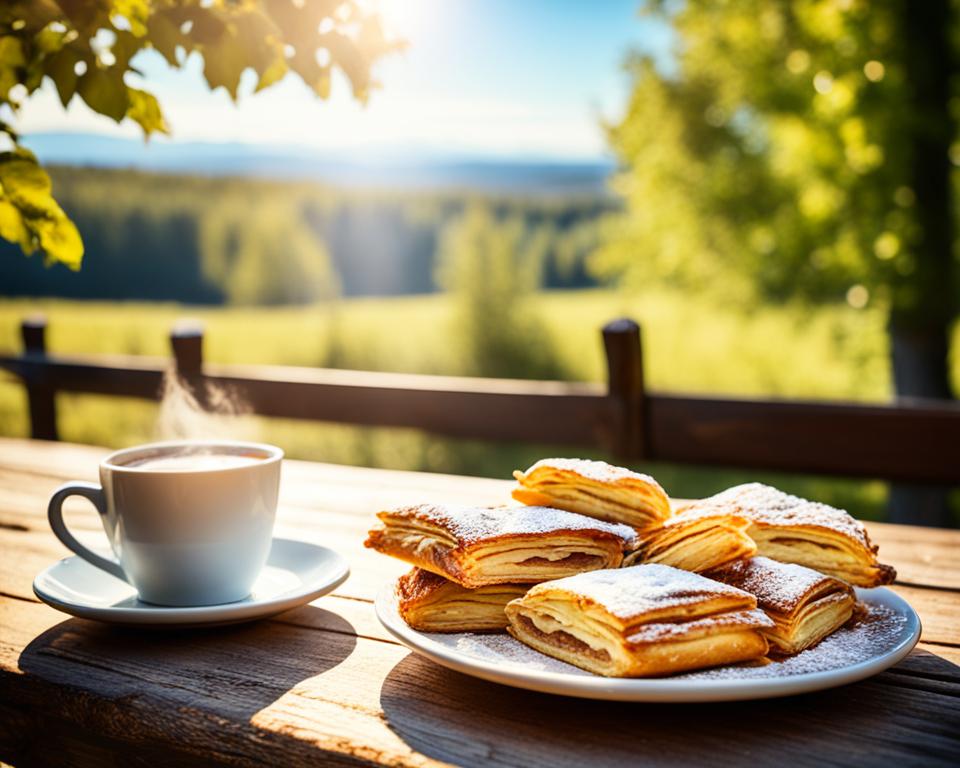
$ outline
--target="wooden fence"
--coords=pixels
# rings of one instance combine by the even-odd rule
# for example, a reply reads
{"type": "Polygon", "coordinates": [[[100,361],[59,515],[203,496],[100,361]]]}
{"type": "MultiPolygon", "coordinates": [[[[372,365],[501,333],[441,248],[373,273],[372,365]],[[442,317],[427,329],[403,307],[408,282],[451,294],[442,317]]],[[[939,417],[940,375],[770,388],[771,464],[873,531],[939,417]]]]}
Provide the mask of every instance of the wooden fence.
{"type": "MultiPolygon", "coordinates": [[[[174,364],[181,379],[202,397],[207,382],[230,390],[260,415],[374,426],[417,428],[438,435],[486,440],[519,441],[604,449],[619,458],[885,479],[904,482],[946,485],[960,485],[960,405],[939,401],[899,402],[895,405],[693,397],[646,390],[644,382],[640,328],[631,319],[611,321],[602,331],[608,370],[607,384],[429,376],[289,367],[220,365],[203,362],[201,330],[173,330],[171,337],[174,364]]],[[[36,318],[22,322],[23,354],[0,358],[0,367],[17,376],[27,389],[33,438],[58,439],[55,395],[59,392],[89,393],[158,399],[170,360],[135,356],[68,356],[47,353],[46,321],[36,318]]]]}

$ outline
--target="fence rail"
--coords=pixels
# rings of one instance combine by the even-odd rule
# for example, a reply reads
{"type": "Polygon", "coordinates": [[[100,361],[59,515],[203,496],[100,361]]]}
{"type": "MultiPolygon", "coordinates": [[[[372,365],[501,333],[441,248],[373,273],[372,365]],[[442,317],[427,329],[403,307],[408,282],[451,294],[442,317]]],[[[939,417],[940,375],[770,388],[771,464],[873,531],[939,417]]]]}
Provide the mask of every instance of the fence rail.
{"type": "MultiPolygon", "coordinates": [[[[534,442],[603,449],[621,458],[875,478],[914,483],[960,485],[960,406],[949,402],[916,400],[893,405],[691,397],[646,390],[639,327],[630,320],[616,320],[602,329],[608,368],[608,385],[579,383],[430,376],[290,367],[221,365],[202,362],[202,332],[175,330],[171,335],[173,365],[179,377],[202,399],[207,384],[227,388],[260,415],[371,426],[412,427],[438,435],[474,439],[534,442]]],[[[64,356],[46,352],[44,320],[32,319],[22,323],[24,353],[0,358],[0,367],[21,379],[28,393],[33,438],[58,439],[55,396],[59,391],[158,399],[170,364],[168,359],[131,356],[64,356]]]]}

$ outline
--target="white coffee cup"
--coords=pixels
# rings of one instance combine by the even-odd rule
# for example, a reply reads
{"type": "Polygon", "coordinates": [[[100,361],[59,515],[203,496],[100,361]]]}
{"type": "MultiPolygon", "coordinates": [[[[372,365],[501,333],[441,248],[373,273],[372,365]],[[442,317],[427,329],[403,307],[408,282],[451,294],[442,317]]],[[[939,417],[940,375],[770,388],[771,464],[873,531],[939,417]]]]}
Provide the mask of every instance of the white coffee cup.
{"type": "Polygon", "coordinates": [[[66,483],[54,492],[47,512],[51,527],[62,543],[84,560],[133,585],[143,601],[166,606],[201,606],[239,601],[248,596],[269,555],[278,496],[282,450],[271,445],[229,441],[178,441],[149,444],[118,451],[105,458],[99,466],[100,485],[77,481],[66,483]],[[101,556],[81,544],[67,529],[62,518],[62,502],[71,495],[84,496],[96,506],[116,559],[101,556]]]}

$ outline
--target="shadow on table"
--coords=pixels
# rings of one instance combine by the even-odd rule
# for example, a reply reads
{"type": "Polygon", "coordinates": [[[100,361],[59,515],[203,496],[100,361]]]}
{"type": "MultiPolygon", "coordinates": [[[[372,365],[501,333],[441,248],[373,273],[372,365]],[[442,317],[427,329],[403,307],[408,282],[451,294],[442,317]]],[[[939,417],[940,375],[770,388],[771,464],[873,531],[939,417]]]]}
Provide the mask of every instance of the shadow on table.
{"type": "Polygon", "coordinates": [[[244,723],[302,682],[336,667],[354,651],[356,640],[354,627],[339,615],[314,606],[304,606],[281,615],[282,621],[271,620],[213,628],[154,630],[115,627],[81,619],[71,619],[54,626],[30,642],[18,658],[21,670],[57,684],[74,685],[113,700],[125,696],[152,699],[209,710],[244,723]],[[326,630],[322,633],[304,632],[304,627],[326,630]]]}
{"type": "Polygon", "coordinates": [[[713,704],[647,704],[594,701],[542,694],[489,683],[439,667],[412,654],[397,664],[384,681],[380,702],[389,726],[411,747],[435,759],[463,765],[562,766],[723,764],[732,760],[771,764],[875,764],[911,755],[915,764],[952,766],[960,748],[959,667],[927,652],[917,652],[893,670],[867,681],[824,692],[781,699],[713,704]]]}

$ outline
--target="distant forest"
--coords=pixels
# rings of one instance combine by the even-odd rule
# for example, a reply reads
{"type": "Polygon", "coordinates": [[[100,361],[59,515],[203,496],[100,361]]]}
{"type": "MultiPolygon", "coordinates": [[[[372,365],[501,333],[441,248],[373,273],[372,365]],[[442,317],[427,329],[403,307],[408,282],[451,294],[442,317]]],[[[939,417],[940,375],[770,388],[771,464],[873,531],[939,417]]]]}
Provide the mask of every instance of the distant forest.
{"type": "Polygon", "coordinates": [[[7,296],[45,296],[83,299],[175,301],[196,304],[292,304],[312,302],[335,296],[378,296],[427,293],[438,290],[438,252],[447,230],[461,220],[468,209],[485,208],[493,221],[509,222],[525,231],[524,241],[537,243],[536,264],[539,286],[551,288],[585,287],[596,284],[587,271],[587,258],[597,242],[600,221],[616,204],[610,197],[590,196],[568,198],[494,195],[466,191],[366,191],[334,189],[312,183],[145,173],[136,171],[62,167],[52,169],[55,194],[81,231],[87,249],[82,269],[75,273],[62,266],[46,267],[40,255],[25,259],[16,246],[0,241],[0,293],[7,296]]]}

